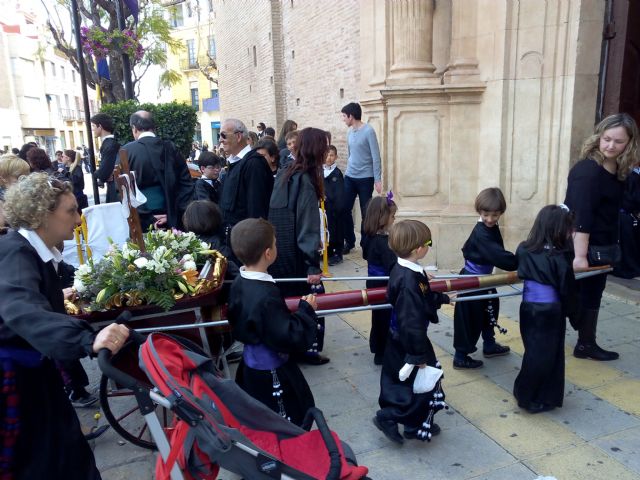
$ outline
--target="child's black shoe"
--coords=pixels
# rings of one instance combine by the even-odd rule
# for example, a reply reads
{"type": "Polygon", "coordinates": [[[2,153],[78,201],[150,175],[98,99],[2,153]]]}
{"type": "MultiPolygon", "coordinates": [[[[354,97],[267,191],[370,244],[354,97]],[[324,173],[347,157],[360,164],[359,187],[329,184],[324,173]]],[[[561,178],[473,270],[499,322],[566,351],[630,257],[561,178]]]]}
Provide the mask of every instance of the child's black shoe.
{"type": "Polygon", "coordinates": [[[388,439],[394,442],[399,444],[403,444],[404,440],[400,434],[398,428],[397,423],[391,420],[380,419],[377,415],[373,419],[374,424],[388,439]]]}
{"type": "Polygon", "coordinates": [[[453,369],[475,369],[479,368],[483,366],[483,362],[479,360],[476,360],[467,355],[464,358],[460,359],[454,357],[453,364],[453,369]]]}
{"type": "Polygon", "coordinates": [[[483,355],[485,358],[489,358],[493,357],[506,355],[510,353],[510,347],[502,345],[498,343],[494,343],[492,346],[485,349],[483,349],[483,355]]]}

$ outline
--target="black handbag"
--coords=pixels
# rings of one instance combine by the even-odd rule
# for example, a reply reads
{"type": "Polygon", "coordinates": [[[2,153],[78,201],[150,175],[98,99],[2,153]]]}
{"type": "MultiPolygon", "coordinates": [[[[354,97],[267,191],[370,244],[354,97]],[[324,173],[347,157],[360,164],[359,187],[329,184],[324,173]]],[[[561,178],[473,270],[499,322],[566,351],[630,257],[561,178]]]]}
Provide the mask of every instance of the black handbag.
{"type": "Polygon", "coordinates": [[[613,267],[621,261],[621,250],[620,245],[617,243],[615,244],[600,246],[602,245],[590,245],[588,248],[588,261],[590,266],[598,266],[609,265],[613,267]]]}

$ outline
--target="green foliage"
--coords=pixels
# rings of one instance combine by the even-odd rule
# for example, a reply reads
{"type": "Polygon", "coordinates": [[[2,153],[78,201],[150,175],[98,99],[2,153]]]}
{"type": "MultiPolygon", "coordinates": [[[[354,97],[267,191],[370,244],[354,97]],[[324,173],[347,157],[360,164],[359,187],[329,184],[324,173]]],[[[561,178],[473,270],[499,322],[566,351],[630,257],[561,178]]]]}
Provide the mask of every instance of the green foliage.
{"type": "Polygon", "coordinates": [[[175,143],[179,151],[185,158],[189,154],[195,133],[197,118],[194,108],[183,103],[174,102],[156,105],[148,103],[140,104],[132,99],[111,104],[103,104],[100,112],[110,115],[114,120],[116,137],[122,145],[134,140],[129,125],[129,117],[138,110],[146,110],[152,113],[156,124],[156,134],[175,143]]]}

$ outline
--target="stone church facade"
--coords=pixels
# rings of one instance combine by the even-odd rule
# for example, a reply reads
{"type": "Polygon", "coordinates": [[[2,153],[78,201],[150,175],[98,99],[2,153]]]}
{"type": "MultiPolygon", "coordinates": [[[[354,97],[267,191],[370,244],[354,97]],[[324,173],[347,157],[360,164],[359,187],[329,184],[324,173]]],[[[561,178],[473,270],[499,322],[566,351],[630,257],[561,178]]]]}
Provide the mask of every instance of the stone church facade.
{"type": "Polygon", "coordinates": [[[341,123],[340,107],[353,100],[363,104],[363,120],[375,127],[382,152],[384,190],[392,189],[400,210],[396,218],[418,218],[429,225],[434,236],[435,254],[426,259],[444,269],[462,266],[460,249],[477,219],[473,206],[476,194],[485,187],[499,186],[507,197],[508,209],[501,223],[507,246],[514,248],[527,234],[538,210],[544,205],[563,201],[569,167],[577,158],[581,143],[595,124],[605,0],[217,0],[216,15],[221,116],[241,118],[251,128],[261,121],[278,129],[288,117],[296,121],[300,127],[313,126],[331,131],[343,165],[346,161],[346,127],[341,123]]]}

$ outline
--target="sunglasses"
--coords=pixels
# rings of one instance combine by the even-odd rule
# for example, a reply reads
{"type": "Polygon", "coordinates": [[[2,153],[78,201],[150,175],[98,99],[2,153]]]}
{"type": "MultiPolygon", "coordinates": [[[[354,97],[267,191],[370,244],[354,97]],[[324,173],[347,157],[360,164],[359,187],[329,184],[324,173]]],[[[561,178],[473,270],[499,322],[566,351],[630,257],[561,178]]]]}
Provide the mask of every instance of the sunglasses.
{"type": "Polygon", "coordinates": [[[431,247],[433,242],[432,241],[430,238],[429,240],[425,242],[424,247],[431,247]]]}
{"type": "MultiPolygon", "coordinates": [[[[227,139],[229,134],[225,133],[226,132],[222,132],[218,135],[223,139],[227,139]]],[[[242,132],[236,131],[234,131],[233,134],[241,133],[242,132]]]]}

